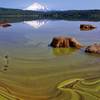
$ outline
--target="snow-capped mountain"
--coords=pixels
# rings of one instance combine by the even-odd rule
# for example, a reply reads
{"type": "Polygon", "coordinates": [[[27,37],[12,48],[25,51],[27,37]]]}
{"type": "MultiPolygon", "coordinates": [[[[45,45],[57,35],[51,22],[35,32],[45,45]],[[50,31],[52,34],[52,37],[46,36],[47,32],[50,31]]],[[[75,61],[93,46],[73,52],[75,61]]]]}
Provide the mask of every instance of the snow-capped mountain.
{"type": "Polygon", "coordinates": [[[43,11],[48,10],[47,6],[39,3],[33,3],[33,4],[23,10],[30,10],[39,11],[43,11]]]}

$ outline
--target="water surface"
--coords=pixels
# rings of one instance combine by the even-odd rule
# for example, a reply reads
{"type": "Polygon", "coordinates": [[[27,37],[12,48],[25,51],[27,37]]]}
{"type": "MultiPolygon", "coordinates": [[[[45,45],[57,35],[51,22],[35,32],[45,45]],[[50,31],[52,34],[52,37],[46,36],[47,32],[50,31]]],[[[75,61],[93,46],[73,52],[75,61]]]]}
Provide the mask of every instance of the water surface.
{"type": "Polygon", "coordinates": [[[3,100],[100,100],[100,56],[92,54],[93,55],[84,53],[84,50],[77,50],[69,48],[69,49],[55,49],[48,46],[54,36],[69,36],[74,37],[84,45],[88,45],[96,42],[100,42],[100,22],[96,22],[76,21],[51,21],[43,20],[45,21],[40,20],[42,21],[27,21],[16,23],[11,23],[11,27],[4,28],[0,27],[0,99],[3,100]],[[96,26],[97,28],[93,30],[89,31],[80,31],[80,24],[92,24],[96,26]]]}

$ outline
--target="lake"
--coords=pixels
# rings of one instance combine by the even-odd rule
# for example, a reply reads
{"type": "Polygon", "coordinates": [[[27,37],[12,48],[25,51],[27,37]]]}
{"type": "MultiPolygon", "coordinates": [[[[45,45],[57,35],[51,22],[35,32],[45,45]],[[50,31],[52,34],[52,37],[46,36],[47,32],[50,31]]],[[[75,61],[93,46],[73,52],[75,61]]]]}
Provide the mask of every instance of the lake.
{"type": "Polygon", "coordinates": [[[87,46],[88,45],[95,43],[100,43],[100,22],[77,21],[52,20],[35,20],[31,21],[27,21],[14,23],[10,23],[12,26],[6,28],[0,27],[0,100],[100,100],[100,56],[98,55],[90,54],[86,54],[83,49],[79,50],[74,49],[70,48],[66,49],[60,48],[52,48],[48,46],[52,40],[53,37],[58,36],[69,36],[74,37],[83,44],[87,46]],[[93,30],[87,31],[80,31],[80,24],[91,24],[96,26],[97,28],[93,30]]]}

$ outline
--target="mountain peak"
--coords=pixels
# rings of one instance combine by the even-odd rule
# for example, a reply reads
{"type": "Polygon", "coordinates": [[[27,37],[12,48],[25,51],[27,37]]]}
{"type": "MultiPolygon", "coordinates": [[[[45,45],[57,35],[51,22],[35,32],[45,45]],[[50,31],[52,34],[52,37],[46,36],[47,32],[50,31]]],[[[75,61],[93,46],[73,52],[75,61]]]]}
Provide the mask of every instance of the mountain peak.
{"type": "Polygon", "coordinates": [[[34,3],[28,7],[23,10],[30,10],[39,11],[43,10],[41,11],[49,9],[47,7],[47,6],[36,2],[34,3]]]}

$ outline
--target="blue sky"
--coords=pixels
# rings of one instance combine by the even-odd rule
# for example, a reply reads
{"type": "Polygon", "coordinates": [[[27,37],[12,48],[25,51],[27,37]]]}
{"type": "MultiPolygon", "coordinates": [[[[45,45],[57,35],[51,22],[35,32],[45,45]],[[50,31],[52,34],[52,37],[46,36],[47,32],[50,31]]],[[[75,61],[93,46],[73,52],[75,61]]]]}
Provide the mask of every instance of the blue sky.
{"type": "Polygon", "coordinates": [[[100,0],[0,0],[0,7],[12,8],[16,8],[23,9],[31,5],[32,3],[37,2],[42,4],[46,4],[49,9],[52,10],[65,10],[80,9],[100,9],[100,0]]]}

